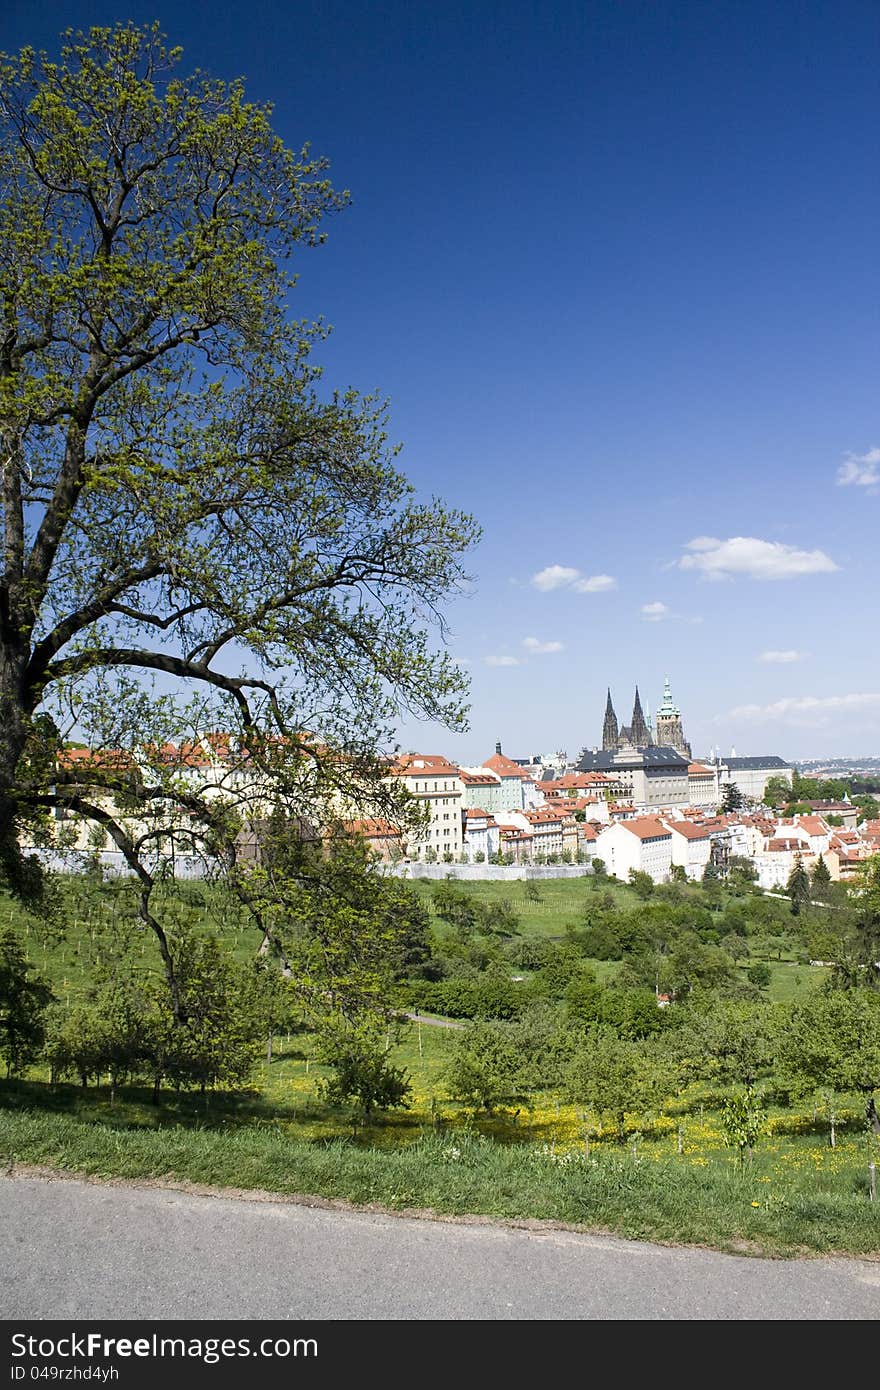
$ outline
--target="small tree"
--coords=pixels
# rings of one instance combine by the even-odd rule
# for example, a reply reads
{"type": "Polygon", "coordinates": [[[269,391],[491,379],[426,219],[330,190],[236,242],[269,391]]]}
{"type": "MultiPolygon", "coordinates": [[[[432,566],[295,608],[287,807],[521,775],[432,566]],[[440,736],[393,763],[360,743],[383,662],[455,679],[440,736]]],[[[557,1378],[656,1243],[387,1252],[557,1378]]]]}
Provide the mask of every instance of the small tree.
{"type": "Polygon", "coordinates": [[[38,1055],[45,1038],[44,1014],[54,996],[48,983],[29,963],[17,934],[9,927],[0,936],[0,1054],[6,1061],[7,1077],[18,1074],[38,1055]]]}
{"type": "Polygon", "coordinates": [[[742,808],[745,804],[745,798],[738,785],[734,782],[726,783],[722,796],[721,808],[722,812],[727,813],[733,812],[742,808]]]}
{"type": "Polygon", "coordinates": [[[804,908],[810,904],[810,880],[800,855],[797,855],[786,885],[786,892],[791,901],[791,911],[793,916],[799,916],[804,908]]]}
{"type": "Polygon", "coordinates": [[[772,973],[769,966],[762,962],[757,962],[748,966],[746,972],[746,976],[750,983],[759,988],[765,988],[770,984],[772,977],[772,973]]]}
{"type": "Polygon", "coordinates": [[[762,800],[765,805],[772,808],[784,805],[791,800],[792,788],[787,779],[781,776],[774,776],[768,779],[762,800]]]}
{"type": "Polygon", "coordinates": [[[514,1098],[519,1094],[522,1057],[509,1026],[501,1023],[480,1022],[471,1025],[459,1035],[445,1072],[446,1085],[451,1098],[491,1113],[500,1102],[514,1098]]]}
{"type": "Polygon", "coordinates": [[[322,1084],[323,1093],[331,1104],[355,1103],[360,1123],[369,1124],[375,1109],[410,1108],[411,1083],[406,1072],[388,1061],[387,1043],[382,1040],[376,1020],[353,1026],[343,1019],[327,1025],[319,1048],[320,1059],[334,1070],[334,1076],[322,1084]]]}
{"type": "Polygon", "coordinates": [[[643,871],[635,869],[629,871],[629,882],[638,897],[644,901],[654,893],[655,885],[653,880],[649,874],[643,871]]]}
{"type": "Polygon", "coordinates": [[[478,904],[478,920],[483,931],[489,934],[505,937],[510,937],[517,933],[519,925],[519,916],[508,899],[504,898],[490,902],[478,904]]]}
{"type": "Polygon", "coordinates": [[[611,1027],[597,1026],[590,1029],[584,1044],[576,1053],[568,1069],[567,1088],[572,1100],[593,1110],[604,1120],[609,1118],[614,1124],[618,1142],[625,1142],[625,1123],[627,1113],[642,1113],[655,1099],[660,1088],[657,1064],[642,1044],[619,1038],[611,1027]]]}
{"type": "Polygon", "coordinates": [[[817,1093],[823,1097],[829,1109],[831,1147],[835,1145],[837,1097],[843,1092],[857,1091],[869,1095],[880,1086],[880,995],[872,991],[838,989],[826,994],[818,994],[791,1007],[779,1035],[779,1064],[784,1075],[804,1094],[817,1093]]]}
{"type": "Polygon", "coordinates": [[[723,937],[720,942],[721,949],[736,963],[742,959],[749,957],[749,948],[747,940],[736,932],[730,932],[723,937]]]}
{"type": "Polygon", "coordinates": [[[744,1167],[746,1155],[751,1165],[755,1145],[766,1127],[766,1115],[761,1096],[749,1086],[744,1091],[725,1101],[722,1106],[722,1128],[727,1142],[736,1150],[740,1171],[744,1167]]]}
{"type": "Polygon", "coordinates": [[[777,1017],[771,1005],[724,1001],[692,1015],[674,1035],[673,1048],[685,1079],[713,1080],[740,1085],[752,1091],[757,1081],[768,1071],[775,1057],[778,1043],[777,1017]]]}
{"type": "Polygon", "coordinates": [[[821,897],[830,887],[832,882],[830,871],[821,854],[813,867],[811,878],[812,895],[821,897]]]}
{"type": "Polygon", "coordinates": [[[436,885],[432,892],[432,901],[436,915],[460,933],[466,934],[476,929],[480,916],[480,906],[472,893],[465,888],[460,887],[450,880],[444,880],[436,885]]]}

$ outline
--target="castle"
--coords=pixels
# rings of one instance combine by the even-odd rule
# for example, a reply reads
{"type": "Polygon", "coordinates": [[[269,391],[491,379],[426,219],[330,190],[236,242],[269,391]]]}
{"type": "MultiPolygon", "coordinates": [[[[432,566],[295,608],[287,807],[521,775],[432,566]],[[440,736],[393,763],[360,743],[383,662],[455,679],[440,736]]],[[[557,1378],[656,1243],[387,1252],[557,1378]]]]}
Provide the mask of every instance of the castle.
{"type": "Polygon", "coordinates": [[[619,726],[609,688],[603,724],[602,743],[603,752],[614,753],[624,749],[642,749],[650,747],[661,747],[672,748],[690,761],[692,757],[691,745],[685,739],[680,711],[673,701],[668,676],[665,681],[663,698],[657,712],[655,722],[643,712],[638,687],[636,687],[632,717],[628,726],[619,726]]]}

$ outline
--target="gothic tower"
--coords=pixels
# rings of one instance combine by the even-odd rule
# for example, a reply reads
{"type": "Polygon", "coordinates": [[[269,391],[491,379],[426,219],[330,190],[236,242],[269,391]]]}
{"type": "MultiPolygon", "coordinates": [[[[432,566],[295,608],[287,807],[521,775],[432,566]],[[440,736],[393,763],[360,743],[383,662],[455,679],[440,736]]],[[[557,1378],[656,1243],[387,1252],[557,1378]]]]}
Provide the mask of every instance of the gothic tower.
{"type": "Polygon", "coordinates": [[[636,687],[633,713],[630,728],[631,743],[636,747],[644,747],[649,745],[650,737],[641,705],[638,687],[636,687]]]}
{"type": "Polygon", "coordinates": [[[656,716],[656,736],[658,744],[671,746],[684,756],[691,758],[691,745],[685,740],[680,711],[672,699],[670,682],[667,676],[664,685],[664,695],[656,716]]]}
{"type": "Polygon", "coordinates": [[[617,718],[613,706],[609,687],[603,726],[602,745],[603,751],[613,751],[617,750],[619,731],[617,718]]]}

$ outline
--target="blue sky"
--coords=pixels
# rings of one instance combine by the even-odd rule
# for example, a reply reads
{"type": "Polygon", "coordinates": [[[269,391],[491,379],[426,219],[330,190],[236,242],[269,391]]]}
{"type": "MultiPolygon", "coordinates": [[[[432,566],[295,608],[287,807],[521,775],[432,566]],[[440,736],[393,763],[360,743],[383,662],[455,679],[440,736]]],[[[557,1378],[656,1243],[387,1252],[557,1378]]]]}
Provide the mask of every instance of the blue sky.
{"type": "Polygon", "coordinates": [[[880,516],[880,411],[877,398],[880,199],[876,168],[880,13],[875,3],[632,3],[626,0],[419,4],[419,0],[204,3],[5,0],[0,46],[54,46],[66,26],[159,18],[189,65],[247,78],[251,96],[275,101],[277,130],[294,147],[306,140],[330,158],[335,184],[352,189],[352,207],[331,224],[328,245],[303,257],[295,312],[325,317],[335,331],[318,352],[328,387],[352,385],[391,397],[392,435],[404,443],[402,465],[419,489],[474,512],[486,534],[472,561],[474,592],[449,608],[452,650],[472,675],[471,733],[459,736],[416,724],[401,729],[402,745],[482,762],[499,738],[511,756],[596,743],[609,682],[620,714],[628,716],[635,682],[655,708],[668,672],[694,749],[813,756],[880,753],[877,539],[880,516]]]}

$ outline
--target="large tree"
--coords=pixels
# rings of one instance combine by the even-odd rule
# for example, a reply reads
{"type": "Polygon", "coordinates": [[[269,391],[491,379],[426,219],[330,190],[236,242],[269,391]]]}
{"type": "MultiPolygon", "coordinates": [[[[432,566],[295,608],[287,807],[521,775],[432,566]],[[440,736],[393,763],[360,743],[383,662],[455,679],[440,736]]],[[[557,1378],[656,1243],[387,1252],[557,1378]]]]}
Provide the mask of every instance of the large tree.
{"type": "Polygon", "coordinates": [[[236,830],[274,801],[317,822],[321,786],[332,808],[383,788],[375,753],[402,709],[458,728],[464,719],[462,674],[425,634],[464,578],[460,559],[477,535],[472,519],[432,500],[421,504],[393,463],[382,402],[353,393],[321,395],[307,352],[324,329],[292,319],[289,303],[299,251],[323,241],[322,222],[348,201],[327,180],[324,160],[288,150],[272,129],[270,108],[248,102],[241,83],[178,75],[180,51],[167,48],[158,30],[127,25],[67,35],[57,62],[30,49],[0,59],[0,449],[3,555],[0,577],[0,870],[19,892],[35,887],[18,847],[23,824],[52,816],[86,817],[103,830],[139,879],[142,916],[157,935],[176,1011],[173,948],[150,905],[156,850],[175,842],[233,862],[236,830]],[[93,753],[58,760],[59,734],[74,733],[93,753]],[[201,733],[223,730],[222,748],[207,772],[201,733]]]}

